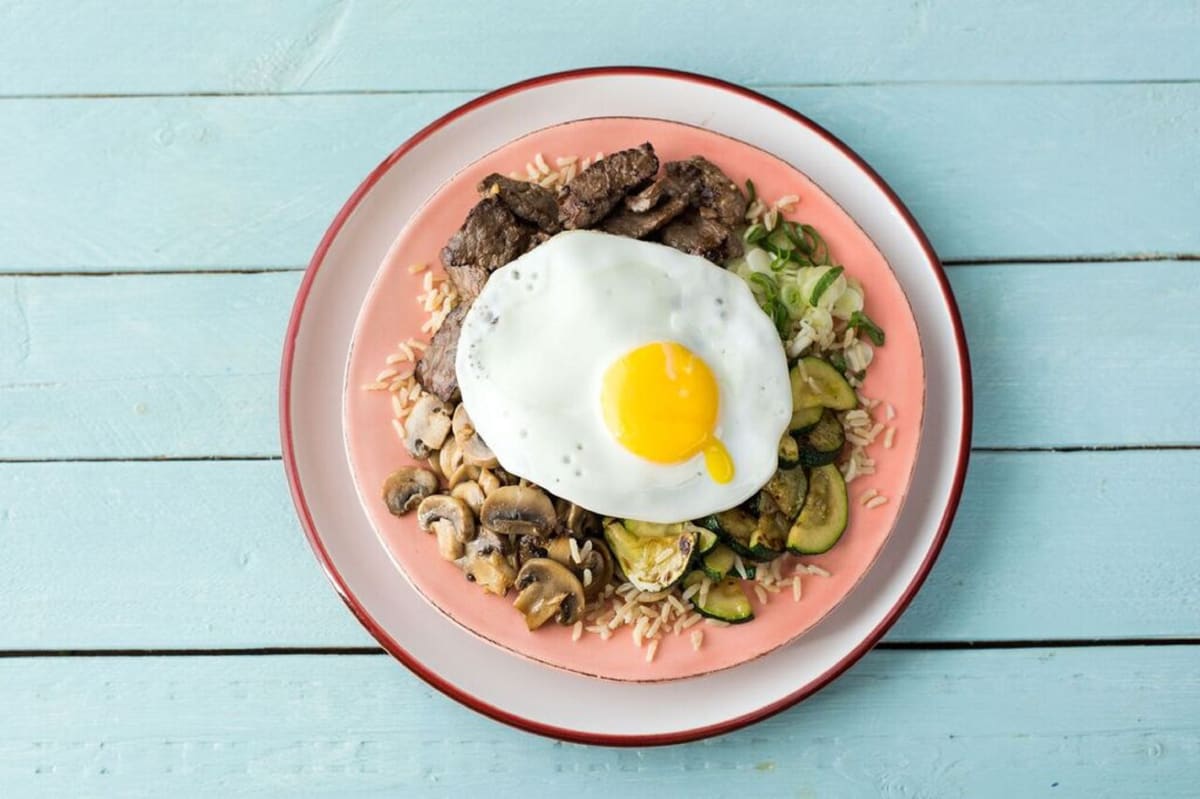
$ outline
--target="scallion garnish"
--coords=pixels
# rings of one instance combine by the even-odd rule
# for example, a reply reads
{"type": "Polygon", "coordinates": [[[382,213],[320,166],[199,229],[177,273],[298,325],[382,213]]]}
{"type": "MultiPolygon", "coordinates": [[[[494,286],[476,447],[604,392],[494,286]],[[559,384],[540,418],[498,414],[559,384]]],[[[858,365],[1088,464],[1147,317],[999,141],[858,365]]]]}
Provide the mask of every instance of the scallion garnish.
{"type": "Polygon", "coordinates": [[[822,295],[829,289],[844,270],[843,266],[838,266],[831,269],[822,275],[813,288],[810,300],[810,305],[816,307],[822,295]]]}
{"type": "Polygon", "coordinates": [[[852,313],[848,323],[849,327],[858,329],[865,333],[876,346],[883,346],[885,342],[885,336],[884,331],[880,328],[862,311],[856,311],[852,313]]]}
{"type": "Polygon", "coordinates": [[[767,237],[768,233],[763,225],[756,223],[747,228],[743,235],[744,240],[749,244],[756,245],[767,237]]]}
{"type": "Polygon", "coordinates": [[[747,179],[745,184],[747,195],[747,205],[753,204],[757,197],[756,187],[752,180],[747,179]]]}

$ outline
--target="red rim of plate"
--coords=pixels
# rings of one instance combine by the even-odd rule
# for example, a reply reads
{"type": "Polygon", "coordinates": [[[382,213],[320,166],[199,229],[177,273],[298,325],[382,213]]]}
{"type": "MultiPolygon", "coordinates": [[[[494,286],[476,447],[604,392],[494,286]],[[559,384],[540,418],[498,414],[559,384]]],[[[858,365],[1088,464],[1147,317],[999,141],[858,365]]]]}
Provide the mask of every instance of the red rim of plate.
{"type": "Polygon", "coordinates": [[[922,229],[889,185],[859,156],[835,136],[799,112],[752,90],[712,77],[671,69],[629,66],[578,69],[548,74],[508,85],[459,106],[414,134],[374,169],[347,200],[320,241],[297,292],[285,336],[280,377],[280,426],[282,458],[293,501],[310,545],[327,576],[346,605],[383,648],[424,681],[452,699],[504,724],[551,738],[604,746],[647,746],[683,743],[734,731],[785,710],[823,688],[849,668],[880,640],[910,603],[931,570],[945,542],[961,496],[967,468],[972,428],[972,390],[968,349],[960,315],[944,269],[922,229]],[[913,234],[932,267],[951,318],[958,355],[962,362],[963,422],[955,474],[948,501],[933,542],[908,587],[886,615],[862,641],[823,674],[788,695],[755,710],[715,724],[675,732],[645,735],[620,735],[584,732],[549,725],[507,712],[457,688],[419,662],[375,621],[351,590],[333,562],[314,523],[302,488],[294,454],[290,408],[292,371],[299,325],[315,278],[333,242],[356,207],[385,173],[412,148],[461,116],[496,101],[531,88],[564,81],[607,75],[649,76],[693,82],[738,95],[777,110],[822,137],[859,168],[887,198],[913,234]]]}

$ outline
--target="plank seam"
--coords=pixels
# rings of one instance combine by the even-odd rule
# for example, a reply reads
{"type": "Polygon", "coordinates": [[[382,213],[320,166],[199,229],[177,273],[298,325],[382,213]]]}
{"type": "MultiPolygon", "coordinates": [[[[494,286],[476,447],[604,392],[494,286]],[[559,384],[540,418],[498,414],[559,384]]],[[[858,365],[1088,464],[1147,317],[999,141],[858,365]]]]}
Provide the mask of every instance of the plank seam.
{"type": "MultiPolygon", "coordinates": [[[[388,656],[382,648],[367,646],[326,647],[296,647],[173,648],[24,649],[0,650],[0,659],[83,658],[210,657],[284,656],[388,656]]],[[[1010,639],[971,641],[918,641],[880,642],[873,649],[888,651],[979,651],[1027,649],[1163,647],[1200,646],[1200,637],[1052,639],[1010,639]]]]}
{"type": "MultiPolygon", "coordinates": [[[[380,96],[419,96],[457,94],[480,94],[496,89],[496,86],[417,89],[336,89],[314,90],[239,91],[115,92],[65,92],[0,94],[0,100],[45,100],[49,101],[104,100],[246,98],[380,96]]],[[[960,88],[1087,86],[1161,86],[1194,85],[1200,83],[1200,78],[1156,78],[1114,79],[1050,79],[915,80],[831,81],[768,83],[747,82],[740,85],[759,91],[810,89],[915,87],[960,88]]]]}

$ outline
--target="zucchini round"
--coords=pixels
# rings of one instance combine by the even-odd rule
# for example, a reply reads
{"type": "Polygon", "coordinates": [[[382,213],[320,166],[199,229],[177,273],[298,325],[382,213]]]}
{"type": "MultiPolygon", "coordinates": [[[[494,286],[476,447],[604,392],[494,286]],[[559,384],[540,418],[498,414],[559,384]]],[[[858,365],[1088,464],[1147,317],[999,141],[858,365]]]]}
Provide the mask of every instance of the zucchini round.
{"type": "Polygon", "coordinates": [[[840,539],[846,528],[848,520],[848,494],[843,476],[836,466],[831,464],[812,469],[809,475],[807,496],[800,514],[792,525],[787,537],[787,549],[792,553],[804,555],[820,554],[829,551],[840,539]]]}
{"type": "Polygon", "coordinates": [[[786,433],[781,437],[778,449],[778,461],[779,467],[787,469],[797,466],[800,461],[800,456],[799,445],[795,438],[789,433],[786,433]]]}
{"type": "Polygon", "coordinates": [[[810,431],[819,421],[824,411],[823,406],[817,405],[804,408],[796,408],[793,412],[789,426],[789,431],[794,434],[798,435],[810,431]]]}
{"type": "Polygon", "coordinates": [[[617,564],[625,578],[640,590],[653,592],[665,589],[677,582],[686,572],[694,554],[698,530],[689,524],[682,532],[675,535],[640,536],[628,530],[624,524],[614,521],[605,525],[604,536],[617,564]],[[670,553],[664,557],[664,551],[670,553]]]}
{"type": "MultiPolygon", "coordinates": [[[[772,529],[760,530],[760,520],[741,508],[722,512],[706,518],[701,524],[719,535],[726,544],[742,557],[760,561],[772,559],[780,554],[783,546],[783,536],[764,536],[764,532],[771,533],[772,529]]],[[[760,502],[768,498],[768,495],[760,494],[760,502]]],[[[763,514],[769,516],[773,514],[763,514]]]]}
{"type": "Polygon", "coordinates": [[[779,469],[762,490],[771,496],[779,512],[790,522],[796,518],[802,508],[808,489],[808,483],[807,476],[802,468],[779,469]]]}
{"type": "Polygon", "coordinates": [[[858,402],[856,394],[843,375],[827,361],[811,356],[801,359],[790,371],[790,377],[794,409],[807,408],[819,406],[836,410],[850,410],[857,406],[858,402]]]}
{"type": "MultiPolygon", "coordinates": [[[[700,615],[733,624],[738,624],[750,621],[754,618],[752,606],[739,580],[732,577],[727,577],[719,581],[712,582],[703,602],[700,602],[699,593],[693,595],[690,601],[700,615]]],[[[685,579],[685,586],[690,586],[706,579],[706,575],[699,571],[693,571],[685,579]]]]}
{"type": "Polygon", "coordinates": [[[845,434],[841,423],[832,411],[825,410],[819,422],[804,438],[803,444],[800,448],[799,459],[802,466],[817,467],[833,463],[839,456],[845,443],[845,434]]]}
{"type": "Polygon", "coordinates": [[[733,571],[736,553],[726,545],[718,544],[714,549],[700,558],[700,568],[709,578],[715,581],[723,579],[733,571]]]}

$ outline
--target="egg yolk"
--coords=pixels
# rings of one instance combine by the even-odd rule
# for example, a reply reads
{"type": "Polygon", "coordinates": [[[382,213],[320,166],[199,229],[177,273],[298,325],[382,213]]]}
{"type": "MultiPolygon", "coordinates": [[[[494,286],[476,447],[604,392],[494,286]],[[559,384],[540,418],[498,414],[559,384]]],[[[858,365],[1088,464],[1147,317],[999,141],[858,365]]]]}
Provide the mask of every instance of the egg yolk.
{"type": "Polygon", "coordinates": [[[679,343],[667,341],[646,344],[626,353],[609,367],[603,376],[601,402],[605,424],[618,442],[634,454],[656,463],[680,463],[702,452],[708,473],[717,483],[728,483],[735,472],[728,450],[714,435],[719,409],[719,388],[710,368],[700,357],[679,343]]]}

